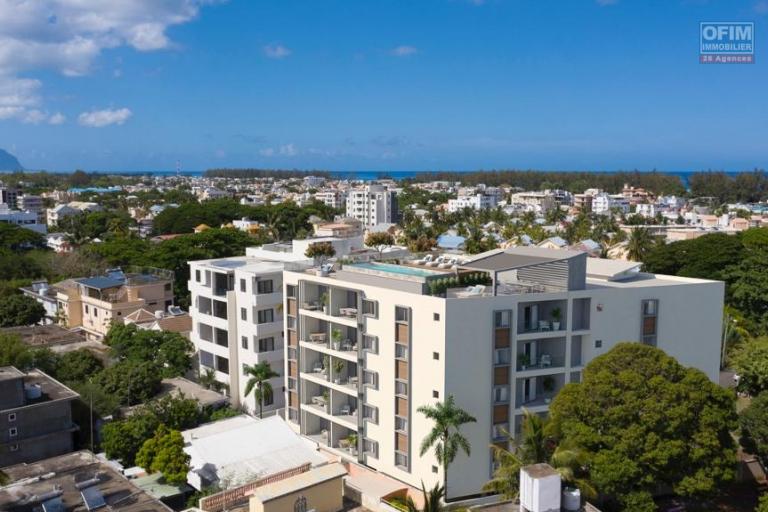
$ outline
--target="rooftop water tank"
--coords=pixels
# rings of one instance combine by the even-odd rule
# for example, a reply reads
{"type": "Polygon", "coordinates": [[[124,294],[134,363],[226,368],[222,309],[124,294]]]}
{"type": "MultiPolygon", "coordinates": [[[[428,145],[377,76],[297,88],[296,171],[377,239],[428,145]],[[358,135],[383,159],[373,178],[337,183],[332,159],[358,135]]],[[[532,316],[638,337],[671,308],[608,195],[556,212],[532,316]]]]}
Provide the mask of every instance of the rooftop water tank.
{"type": "Polygon", "coordinates": [[[570,488],[566,487],[563,491],[562,496],[562,506],[564,511],[573,512],[579,511],[581,507],[581,499],[580,490],[577,488],[570,488]]]}
{"type": "Polygon", "coordinates": [[[40,384],[25,384],[24,386],[25,396],[27,400],[32,400],[39,399],[42,395],[42,388],[40,384]]]}

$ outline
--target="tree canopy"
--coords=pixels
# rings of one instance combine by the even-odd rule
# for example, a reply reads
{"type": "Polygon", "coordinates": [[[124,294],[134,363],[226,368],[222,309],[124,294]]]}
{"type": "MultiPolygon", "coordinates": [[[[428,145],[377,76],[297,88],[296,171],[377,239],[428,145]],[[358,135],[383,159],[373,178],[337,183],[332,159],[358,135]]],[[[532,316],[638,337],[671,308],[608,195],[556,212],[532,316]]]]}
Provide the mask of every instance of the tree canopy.
{"type": "Polygon", "coordinates": [[[161,424],[155,432],[154,436],[144,442],[136,457],[136,463],[150,472],[161,472],[165,481],[170,484],[181,484],[186,482],[189,469],[190,456],[183,451],[184,443],[181,433],[177,430],[172,430],[161,424]]]}
{"type": "Polygon", "coordinates": [[[34,299],[25,295],[16,294],[7,297],[3,297],[0,301],[0,327],[8,327],[33,325],[39,323],[45,316],[46,312],[43,306],[34,299]]]}
{"type": "Polygon", "coordinates": [[[590,477],[599,493],[628,510],[654,510],[651,495],[661,486],[667,486],[682,497],[715,492],[719,484],[733,479],[736,459],[734,441],[729,432],[736,426],[734,393],[713,383],[700,370],[684,367],[659,349],[637,343],[620,343],[610,351],[589,363],[584,370],[582,383],[568,383],[551,403],[550,412],[555,431],[561,441],[587,450],[590,477]]]}
{"type": "Polygon", "coordinates": [[[113,324],[103,342],[109,346],[111,355],[119,361],[154,364],[160,377],[165,378],[180,376],[184,375],[191,367],[191,354],[193,350],[191,343],[179,333],[167,331],[159,331],[139,329],[134,324],[113,324]]]}

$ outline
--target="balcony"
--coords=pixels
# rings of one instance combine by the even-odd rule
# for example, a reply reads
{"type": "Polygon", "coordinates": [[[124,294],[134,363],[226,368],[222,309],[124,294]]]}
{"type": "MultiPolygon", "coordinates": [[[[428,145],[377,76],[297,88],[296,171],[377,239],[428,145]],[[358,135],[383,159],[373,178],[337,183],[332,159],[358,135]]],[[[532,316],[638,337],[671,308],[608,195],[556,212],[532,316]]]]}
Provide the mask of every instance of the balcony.
{"type": "Polygon", "coordinates": [[[547,370],[549,369],[562,371],[565,366],[565,356],[553,356],[549,354],[541,354],[533,361],[525,358],[520,354],[517,361],[517,370],[520,371],[547,370]]]}

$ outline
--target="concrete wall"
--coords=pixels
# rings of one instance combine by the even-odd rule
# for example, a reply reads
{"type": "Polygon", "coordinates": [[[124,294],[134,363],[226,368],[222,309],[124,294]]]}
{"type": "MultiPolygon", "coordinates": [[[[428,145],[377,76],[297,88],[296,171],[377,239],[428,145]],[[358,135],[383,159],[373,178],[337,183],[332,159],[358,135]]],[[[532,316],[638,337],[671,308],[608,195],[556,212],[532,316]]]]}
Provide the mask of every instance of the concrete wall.
{"type": "Polygon", "coordinates": [[[249,505],[250,512],[280,512],[293,511],[297,500],[302,497],[306,499],[307,506],[306,510],[313,510],[316,512],[336,512],[342,510],[343,506],[343,483],[342,478],[337,478],[267,501],[262,503],[257,497],[251,498],[249,505]]]}

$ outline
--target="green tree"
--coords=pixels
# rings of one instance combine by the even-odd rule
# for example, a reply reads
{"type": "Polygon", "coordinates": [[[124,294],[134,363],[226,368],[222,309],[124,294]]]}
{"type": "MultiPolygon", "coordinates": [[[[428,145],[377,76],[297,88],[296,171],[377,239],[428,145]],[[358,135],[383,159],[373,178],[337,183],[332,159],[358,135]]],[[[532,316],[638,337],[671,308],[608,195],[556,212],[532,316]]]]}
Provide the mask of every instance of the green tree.
{"type": "Polygon", "coordinates": [[[155,432],[154,436],[144,442],[136,457],[136,463],[149,472],[161,472],[165,481],[170,484],[182,484],[186,482],[190,458],[183,450],[184,446],[183,437],[179,431],[170,429],[161,424],[155,432]]]}
{"type": "Polygon", "coordinates": [[[395,244],[395,239],[391,234],[385,231],[379,232],[369,232],[365,239],[365,245],[373,248],[379,252],[379,260],[381,260],[382,254],[384,249],[395,244]]]}
{"type": "Polygon", "coordinates": [[[445,493],[444,487],[439,484],[435,484],[435,486],[428,491],[426,489],[422,481],[421,488],[424,505],[420,510],[416,505],[413,499],[409,496],[406,501],[407,512],[442,512],[446,510],[442,503],[442,500],[445,493]]]}
{"type": "Polygon", "coordinates": [[[157,417],[159,422],[174,430],[184,430],[196,427],[199,424],[202,417],[202,413],[199,402],[196,399],[186,398],[183,393],[176,395],[167,395],[152,401],[146,407],[157,417]]]}
{"type": "Polygon", "coordinates": [[[454,460],[460,449],[469,457],[471,448],[468,440],[460,431],[461,426],[468,423],[473,423],[477,421],[473,416],[456,405],[453,395],[449,395],[445,401],[430,405],[421,406],[416,410],[433,422],[432,429],[422,441],[420,447],[420,455],[424,456],[430,449],[434,447],[435,456],[439,464],[443,465],[443,471],[445,495],[447,496],[448,467],[454,460]]]}
{"type": "Polygon", "coordinates": [[[655,243],[654,239],[647,228],[641,227],[632,228],[627,244],[627,257],[633,261],[642,262],[651,251],[655,243]]]}
{"type": "Polygon", "coordinates": [[[119,459],[124,466],[129,467],[135,465],[135,459],[136,455],[146,440],[151,438],[158,427],[159,422],[155,415],[148,411],[140,410],[123,420],[112,421],[104,425],[102,429],[102,447],[110,459],[119,459]]]}
{"type": "Polygon", "coordinates": [[[39,248],[45,247],[45,238],[40,233],[23,227],[18,225],[2,222],[0,225],[0,247],[6,248],[16,252],[24,249],[39,248]]]}
{"type": "Polygon", "coordinates": [[[244,396],[248,396],[253,392],[254,397],[259,407],[259,417],[261,418],[264,412],[262,412],[264,401],[271,399],[273,392],[269,379],[280,376],[279,374],[272,370],[268,362],[262,362],[255,365],[249,366],[245,368],[244,373],[248,380],[244,392],[244,396]]]}
{"type": "Polygon", "coordinates": [[[305,252],[305,257],[317,260],[323,265],[328,259],[333,257],[336,253],[335,249],[330,242],[317,242],[309,245],[305,252]]]}
{"type": "Polygon", "coordinates": [[[582,383],[568,383],[553,400],[550,410],[554,431],[563,445],[580,447],[588,453],[587,463],[592,481],[601,494],[619,502],[628,510],[646,510],[653,492],[660,487],[668,487],[681,496],[701,495],[714,492],[724,482],[734,478],[735,448],[730,432],[736,425],[735,403],[733,393],[713,383],[700,370],[684,367],[659,349],[637,343],[620,343],[607,353],[591,361],[584,370],[582,383]]]}
{"type": "Polygon", "coordinates": [[[0,334],[0,366],[13,366],[23,371],[33,368],[38,368],[47,373],[54,374],[56,366],[58,363],[58,357],[50,349],[44,348],[31,348],[21,341],[20,336],[13,334],[0,334]]]}
{"type": "Polygon", "coordinates": [[[34,299],[25,295],[16,294],[0,299],[0,327],[26,326],[36,324],[45,318],[45,310],[43,306],[34,299]]]}
{"type": "Polygon", "coordinates": [[[755,512],[768,512],[768,494],[764,494],[760,496],[757,508],[756,507],[755,512]]]}
{"type": "Polygon", "coordinates": [[[768,390],[768,338],[757,338],[744,343],[740,347],[734,354],[732,365],[734,370],[739,376],[738,390],[747,393],[752,396],[756,396],[764,391],[768,390]]]}
{"type": "Polygon", "coordinates": [[[103,342],[109,346],[111,355],[119,361],[146,362],[152,362],[158,366],[162,378],[169,378],[184,375],[191,367],[191,354],[193,350],[191,343],[179,333],[167,331],[158,331],[139,329],[134,324],[113,324],[103,342]]]}
{"type": "Polygon", "coordinates": [[[144,362],[128,360],[116,363],[100,372],[94,381],[102,387],[104,391],[115,396],[121,405],[133,405],[147,401],[159,392],[162,378],[161,368],[155,362],[144,362]]]}
{"type": "Polygon", "coordinates": [[[764,465],[768,462],[768,392],[764,391],[753,398],[748,407],[741,412],[739,422],[741,433],[741,443],[749,452],[755,454],[760,458],[764,465]]]}
{"type": "Polygon", "coordinates": [[[59,380],[69,384],[74,383],[85,382],[88,378],[93,376],[103,369],[103,365],[100,359],[87,349],[79,349],[79,350],[68,352],[60,356],[55,371],[55,376],[59,380]]]}

